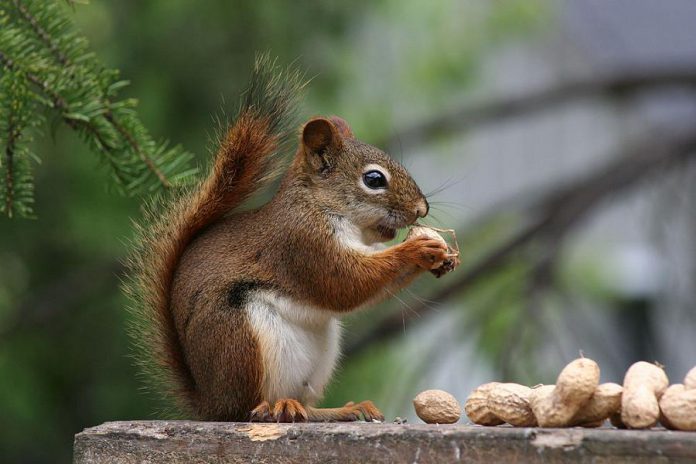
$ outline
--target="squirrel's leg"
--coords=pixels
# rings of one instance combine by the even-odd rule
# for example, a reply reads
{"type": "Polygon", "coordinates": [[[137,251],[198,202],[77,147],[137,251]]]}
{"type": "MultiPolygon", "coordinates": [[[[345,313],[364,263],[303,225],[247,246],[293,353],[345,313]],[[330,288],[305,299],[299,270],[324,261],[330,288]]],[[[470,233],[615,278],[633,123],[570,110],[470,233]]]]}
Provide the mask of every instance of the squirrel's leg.
{"type": "Polygon", "coordinates": [[[372,254],[353,253],[338,257],[336,264],[337,271],[320,273],[310,267],[305,270],[307,275],[304,281],[297,283],[305,286],[304,291],[311,296],[314,303],[319,306],[342,312],[353,310],[367,303],[372,304],[383,297],[390,295],[407,285],[422,272],[436,268],[444,262],[448,253],[447,247],[440,242],[426,237],[417,237],[372,254]],[[308,285],[320,281],[322,285],[308,285]]]}
{"type": "Polygon", "coordinates": [[[263,373],[261,354],[256,337],[250,326],[247,315],[242,309],[231,306],[220,298],[208,298],[202,294],[192,300],[197,307],[182,325],[181,335],[190,367],[197,389],[196,417],[204,420],[233,421],[248,420],[248,411],[262,400],[261,394],[263,373]]]}

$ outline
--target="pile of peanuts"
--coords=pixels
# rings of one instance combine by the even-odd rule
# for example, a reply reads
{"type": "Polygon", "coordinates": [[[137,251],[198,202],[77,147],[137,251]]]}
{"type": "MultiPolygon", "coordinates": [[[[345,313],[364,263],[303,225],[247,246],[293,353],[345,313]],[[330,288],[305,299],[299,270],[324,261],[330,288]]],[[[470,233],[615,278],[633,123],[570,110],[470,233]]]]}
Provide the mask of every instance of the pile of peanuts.
{"type": "Polygon", "coordinates": [[[579,358],[568,364],[560,373],[555,385],[539,385],[532,388],[517,384],[492,382],[481,385],[472,392],[465,404],[465,412],[473,423],[488,426],[493,426],[505,423],[521,427],[599,427],[608,419],[617,428],[648,429],[660,423],[668,429],[696,431],[696,367],[690,370],[682,384],[670,385],[662,366],[641,361],[632,365],[626,373],[623,386],[613,383],[599,384],[600,370],[597,363],[587,358],[579,358]]]}

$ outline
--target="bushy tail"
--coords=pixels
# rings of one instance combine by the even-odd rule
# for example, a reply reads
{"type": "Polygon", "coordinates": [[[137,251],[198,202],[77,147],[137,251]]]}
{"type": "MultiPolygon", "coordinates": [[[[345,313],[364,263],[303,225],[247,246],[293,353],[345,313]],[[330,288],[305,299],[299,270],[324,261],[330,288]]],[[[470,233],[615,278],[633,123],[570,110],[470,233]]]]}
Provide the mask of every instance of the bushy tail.
{"type": "Polygon", "coordinates": [[[177,194],[172,198],[156,201],[147,207],[144,220],[136,225],[136,235],[133,252],[127,263],[129,272],[124,287],[130,299],[134,322],[131,328],[132,338],[137,349],[136,357],[150,386],[186,412],[192,412],[195,399],[195,386],[180,343],[170,305],[170,294],[174,273],[183,252],[198,232],[241,204],[272,177],[276,156],[291,139],[297,124],[295,116],[304,85],[301,75],[296,71],[280,69],[265,55],[257,58],[249,87],[243,98],[236,120],[220,134],[218,151],[208,175],[195,186],[177,194]]]}

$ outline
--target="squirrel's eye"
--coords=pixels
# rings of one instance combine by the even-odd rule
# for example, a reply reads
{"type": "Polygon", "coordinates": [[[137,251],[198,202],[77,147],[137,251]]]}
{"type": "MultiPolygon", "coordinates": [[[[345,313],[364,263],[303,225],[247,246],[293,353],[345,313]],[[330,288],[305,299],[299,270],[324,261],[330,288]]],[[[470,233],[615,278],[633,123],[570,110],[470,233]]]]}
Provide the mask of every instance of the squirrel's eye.
{"type": "Polygon", "coordinates": [[[377,170],[371,170],[363,174],[363,181],[366,186],[371,189],[383,189],[387,187],[387,180],[384,174],[377,170]]]}

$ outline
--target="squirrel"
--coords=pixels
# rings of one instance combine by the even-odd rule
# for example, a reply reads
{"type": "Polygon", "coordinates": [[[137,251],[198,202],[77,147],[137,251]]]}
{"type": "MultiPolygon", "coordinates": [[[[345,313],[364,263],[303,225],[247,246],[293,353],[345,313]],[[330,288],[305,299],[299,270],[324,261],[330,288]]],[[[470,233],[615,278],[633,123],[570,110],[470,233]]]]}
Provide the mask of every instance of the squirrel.
{"type": "Polygon", "coordinates": [[[250,84],[235,120],[220,137],[219,148],[207,178],[163,206],[150,206],[144,223],[136,226],[140,236],[129,263],[131,279],[125,284],[137,322],[132,333],[146,358],[140,360],[155,370],[155,381],[189,418],[217,421],[277,421],[281,422],[383,420],[383,415],[370,400],[334,408],[316,408],[339,357],[340,316],[378,302],[406,285],[423,272],[436,270],[449,256],[445,244],[422,235],[388,247],[383,243],[394,239],[397,231],[428,215],[428,201],[404,167],[377,148],[357,140],[348,124],[339,117],[314,117],[301,126],[297,151],[272,200],[258,208],[239,212],[240,205],[273,178],[277,157],[295,136],[294,117],[304,85],[298,72],[283,72],[266,56],[256,61],[250,84]]]}

